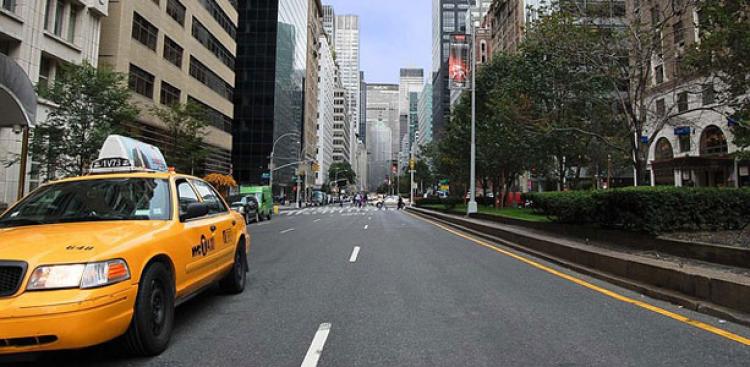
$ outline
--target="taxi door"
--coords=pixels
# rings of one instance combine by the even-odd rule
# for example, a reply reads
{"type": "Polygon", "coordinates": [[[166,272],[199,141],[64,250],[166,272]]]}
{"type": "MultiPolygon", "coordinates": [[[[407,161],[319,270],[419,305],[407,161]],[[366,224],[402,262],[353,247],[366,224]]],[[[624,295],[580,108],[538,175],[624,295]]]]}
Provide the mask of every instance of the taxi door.
{"type": "Polygon", "coordinates": [[[210,185],[204,181],[196,179],[191,179],[190,181],[196,189],[203,202],[209,205],[208,223],[211,236],[209,240],[212,250],[206,258],[210,264],[210,268],[212,275],[222,274],[233,264],[236,250],[236,244],[235,240],[239,224],[230,211],[216,190],[210,185]]]}
{"type": "Polygon", "coordinates": [[[182,227],[179,243],[179,256],[175,258],[175,265],[178,269],[176,289],[178,298],[187,295],[197,290],[203,285],[202,281],[205,276],[206,270],[202,263],[205,257],[211,250],[209,240],[212,236],[211,228],[212,220],[206,215],[201,217],[188,219],[184,219],[189,205],[201,202],[201,198],[191,183],[186,178],[178,178],[175,182],[178,199],[180,220],[182,227]]]}

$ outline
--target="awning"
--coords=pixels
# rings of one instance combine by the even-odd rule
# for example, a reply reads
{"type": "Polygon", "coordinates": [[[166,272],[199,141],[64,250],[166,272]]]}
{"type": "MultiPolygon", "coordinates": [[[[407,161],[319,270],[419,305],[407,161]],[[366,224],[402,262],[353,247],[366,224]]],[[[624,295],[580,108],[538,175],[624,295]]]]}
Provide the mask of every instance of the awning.
{"type": "Polygon", "coordinates": [[[734,166],[734,158],[729,156],[704,157],[694,156],[689,156],[657,161],[652,161],[651,164],[654,170],[678,169],[683,170],[707,170],[731,168],[734,166]]]}
{"type": "Polygon", "coordinates": [[[36,118],[37,102],[37,96],[33,85],[27,74],[16,62],[5,55],[0,54],[0,127],[11,127],[15,125],[24,126],[33,126],[36,118]]]}

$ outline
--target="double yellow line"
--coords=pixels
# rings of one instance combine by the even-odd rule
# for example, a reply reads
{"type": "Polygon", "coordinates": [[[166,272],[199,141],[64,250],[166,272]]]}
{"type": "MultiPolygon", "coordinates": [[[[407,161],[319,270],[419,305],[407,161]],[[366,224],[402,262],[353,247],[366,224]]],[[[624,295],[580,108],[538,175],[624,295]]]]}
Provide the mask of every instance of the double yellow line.
{"type": "Polygon", "coordinates": [[[438,223],[428,220],[416,215],[409,213],[412,216],[426,222],[436,226],[459,237],[463,238],[483,247],[512,258],[538,269],[592,290],[622,302],[628,303],[670,318],[747,346],[750,346],[750,339],[713,326],[664,309],[617,293],[568,274],[559,271],[527,258],[500,248],[489,243],[464,234],[438,223]]]}

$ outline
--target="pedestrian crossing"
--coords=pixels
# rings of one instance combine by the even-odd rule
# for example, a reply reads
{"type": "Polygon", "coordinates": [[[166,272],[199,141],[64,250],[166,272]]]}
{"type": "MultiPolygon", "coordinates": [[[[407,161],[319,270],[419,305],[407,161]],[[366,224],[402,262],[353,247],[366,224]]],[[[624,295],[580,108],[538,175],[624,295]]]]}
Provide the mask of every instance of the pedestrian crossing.
{"type": "Polygon", "coordinates": [[[281,213],[282,216],[298,216],[321,215],[358,216],[363,216],[373,212],[379,211],[376,207],[370,206],[360,208],[354,207],[346,207],[331,206],[329,207],[319,207],[296,209],[288,210],[281,213]]]}

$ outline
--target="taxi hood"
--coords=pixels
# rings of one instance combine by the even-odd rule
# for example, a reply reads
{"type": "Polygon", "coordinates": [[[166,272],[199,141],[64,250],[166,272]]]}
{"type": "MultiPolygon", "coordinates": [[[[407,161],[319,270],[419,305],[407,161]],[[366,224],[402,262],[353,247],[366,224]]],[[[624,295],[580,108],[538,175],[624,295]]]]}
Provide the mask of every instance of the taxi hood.
{"type": "Polygon", "coordinates": [[[121,257],[123,251],[132,247],[146,244],[169,226],[171,221],[104,221],[100,222],[90,222],[21,226],[16,227],[0,228],[0,260],[12,260],[25,261],[31,266],[35,266],[47,264],[87,262],[121,257]]]}

